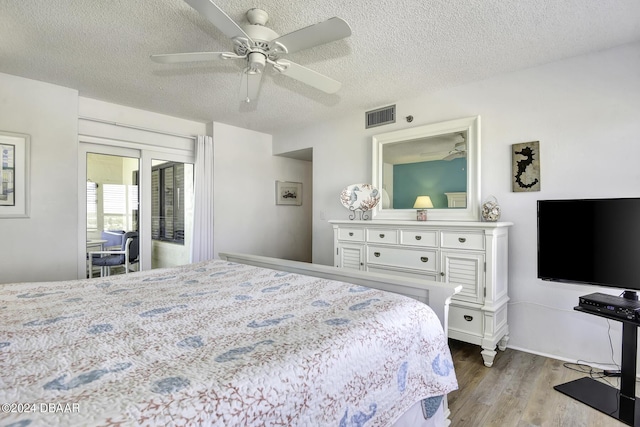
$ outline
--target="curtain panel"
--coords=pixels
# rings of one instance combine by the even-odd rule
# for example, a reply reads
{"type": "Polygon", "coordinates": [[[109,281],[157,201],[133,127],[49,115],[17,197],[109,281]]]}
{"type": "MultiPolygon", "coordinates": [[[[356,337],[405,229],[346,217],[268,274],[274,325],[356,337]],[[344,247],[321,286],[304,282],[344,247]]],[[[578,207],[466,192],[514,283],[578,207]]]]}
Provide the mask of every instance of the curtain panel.
{"type": "Polygon", "coordinates": [[[214,258],[213,223],[213,168],[214,163],[213,146],[213,138],[210,136],[199,135],[196,141],[195,160],[194,207],[193,234],[191,252],[191,262],[198,262],[208,260],[214,258]]]}

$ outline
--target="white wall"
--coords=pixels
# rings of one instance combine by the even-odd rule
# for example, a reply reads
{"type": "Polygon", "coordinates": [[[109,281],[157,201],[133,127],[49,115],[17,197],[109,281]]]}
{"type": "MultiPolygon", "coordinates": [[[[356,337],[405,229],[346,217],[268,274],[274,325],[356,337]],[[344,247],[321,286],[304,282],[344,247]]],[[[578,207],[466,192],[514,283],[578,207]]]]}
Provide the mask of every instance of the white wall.
{"type": "Polygon", "coordinates": [[[57,280],[76,278],[77,230],[77,192],[68,190],[77,188],[77,127],[78,91],[5,74],[0,74],[0,131],[29,134],[31,138],[31,172],[30,176],[31,204],[29,218],[0,218],[0,283],[20,281],[57,280]]]}
{"type": "MultiPolygon", "coordinates": [[[[637,165],[640,154],[640,44],[635,44],[549,64],[405,100],[388,100],[397,105],[397,123],[372,130],[363,129],[363,113],[379,105],[367,105],[359,112],[331,123],[322,123],[310,128],[274,135],[274,153],[285,152],[310,147],[314,150],[314,191],[313,262],[332,264],[332,231],[327,219],[346,219],[347,211],[339,204],[338,193],[348,184],[371,181],[371,135],[423,124],[476,115],[482,116],[481,142],[482,200],[494,194],[502,207],[502,220],[515,222],[510,237],[510,295],[509,318],[512,347],[572,360],[583,359],[605,364],[611,361],[606,320],[573,311],[579,296],[596,291],[618,294],[618,290],[540,281],[536,277],[536,200],[550,198],[609,197],[640,197],[640,170],[637,165]],[[533,193],[511,193],[511,144],[540,140],[542,191],[533,193]],[[409,125],[403,119],[410,114],[415,120],[409,125]]],[[[615,358],[619,361],[620,324],[612,321],[615,358]]]]}
{"type": "Polygon", "coordinates": [[[311,254],[311,162],[281,157],[272,156],[272,139],[269,135],[214,122],[213,127],[214,163],[214,252],[239,252],[304,261],[311,261],[311,254]],[[275,206],[275,180],[303,182],[303,206],[275,206]]]}

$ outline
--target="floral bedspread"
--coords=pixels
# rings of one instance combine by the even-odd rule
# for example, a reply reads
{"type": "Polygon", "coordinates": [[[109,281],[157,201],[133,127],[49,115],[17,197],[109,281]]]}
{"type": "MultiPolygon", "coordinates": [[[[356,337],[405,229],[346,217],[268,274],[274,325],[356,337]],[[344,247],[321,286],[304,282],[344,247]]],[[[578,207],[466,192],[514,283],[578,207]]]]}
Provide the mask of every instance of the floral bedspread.
{"type": "Polygon", "coordinates": [[[405,410],[422,399],[442,395],[458,388],[451,357],[439,320],[429,307],[409,298],[356,285],[216,260],[187,266],[84,280],[0,285],[0,426],[127,426],[132,425],[185,426],[202,425],[231,426],[386,426],[392,424],[405,410]]]}

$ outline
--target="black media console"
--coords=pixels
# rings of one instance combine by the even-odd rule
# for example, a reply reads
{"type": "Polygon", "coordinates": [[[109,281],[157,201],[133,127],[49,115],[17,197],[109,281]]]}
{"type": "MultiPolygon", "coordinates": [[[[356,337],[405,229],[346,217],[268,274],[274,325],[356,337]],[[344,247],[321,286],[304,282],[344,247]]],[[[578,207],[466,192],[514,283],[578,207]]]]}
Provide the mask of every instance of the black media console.
{"type": "Polygon", "coordinates": [[[635,395],[637,347],[637,328],[640,324],[640,303],[634,298],[636,293],[625,293],[625,297],[618,297],[602,294],[591,294],[580,298],[580,305],[575,307],[574,310],[622,322],[622,357],[620,390],[588,377],[583,378],[553,387],[554,389],[610,416],[630,426],[640,427],[640,399],[637,400],[635,395]]]}

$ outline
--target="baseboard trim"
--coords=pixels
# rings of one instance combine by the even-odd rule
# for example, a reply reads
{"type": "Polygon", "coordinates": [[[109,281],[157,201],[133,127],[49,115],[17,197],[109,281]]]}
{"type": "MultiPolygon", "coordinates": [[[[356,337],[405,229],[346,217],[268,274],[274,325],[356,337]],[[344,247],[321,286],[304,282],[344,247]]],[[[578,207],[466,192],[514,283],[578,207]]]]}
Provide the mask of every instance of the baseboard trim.
{"type": "Polygon", "coordinates": [[[590,366],[594,368],[605,370],[610,370],[612,366],[617,366],[612,363],[603,364],[595,362],[588,362],[581,360],[580,361],[542,352],[536,351],[530,349],[517,346],[507,345],[507,348],[528,353],[545,357],[558,360],[569,363],[577,363],[584,364],[590,366]]]}

